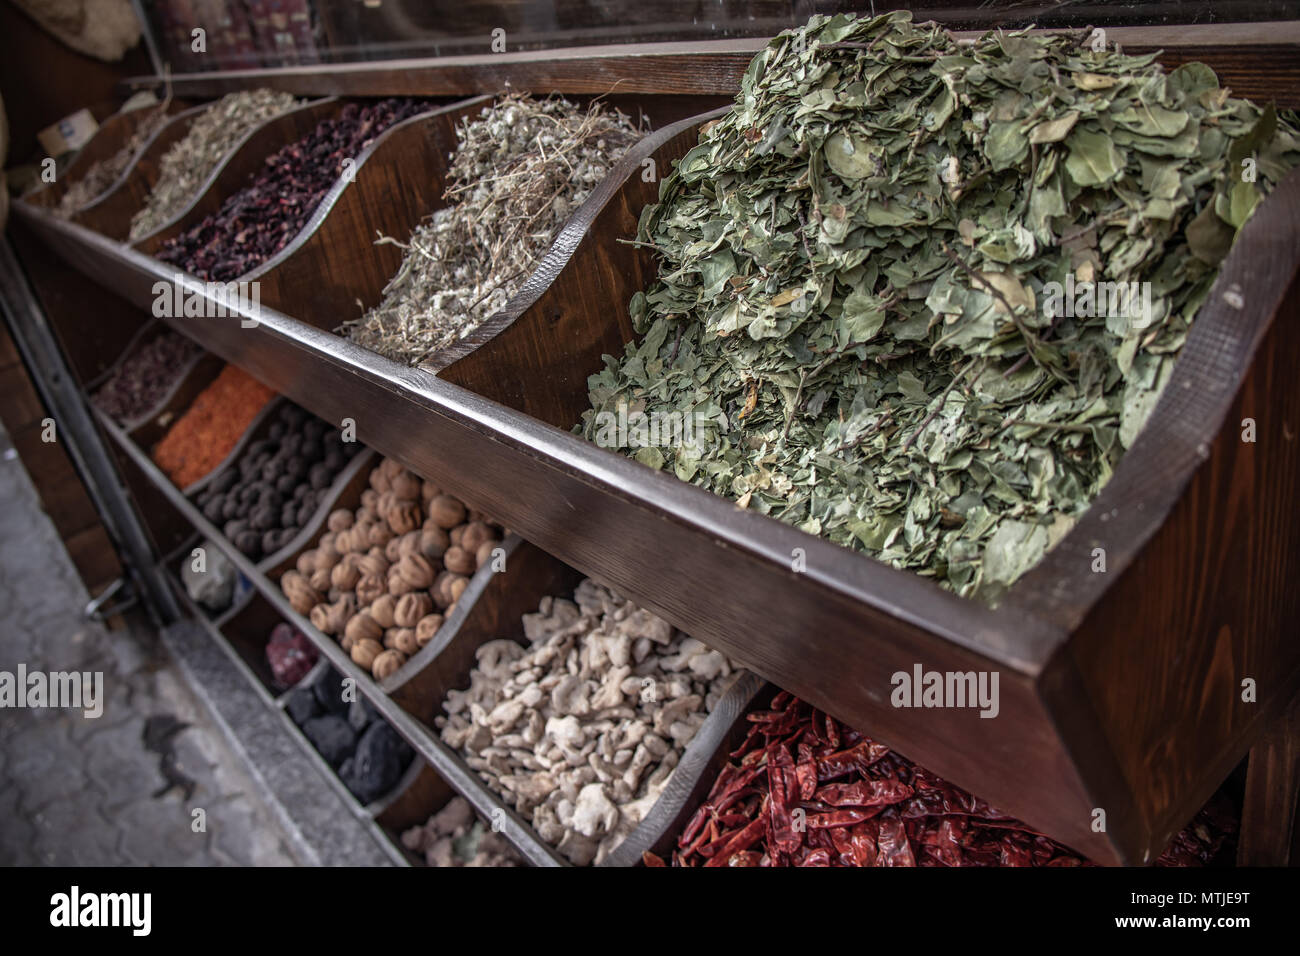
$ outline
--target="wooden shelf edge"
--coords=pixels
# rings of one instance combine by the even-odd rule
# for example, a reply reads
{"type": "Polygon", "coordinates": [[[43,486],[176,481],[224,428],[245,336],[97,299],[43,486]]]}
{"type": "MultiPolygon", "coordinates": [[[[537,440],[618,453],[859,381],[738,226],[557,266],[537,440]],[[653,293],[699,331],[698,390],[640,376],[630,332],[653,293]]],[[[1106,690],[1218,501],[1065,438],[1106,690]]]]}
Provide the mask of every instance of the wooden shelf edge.
{"type": "MultiPolygon", "coordinates": [[[[277,68],[218,71],[172,76],[177,96],[215,96],[257,84],[300,94],[395,95],[468,95],[499,92],[507,78],[513,87],[539,93],[605,93],[614,88],[625,93],[734,94],[751,57],[766,45],[768,37],[734,39],[593,45],[494,54],[407,58],[277,68]]],[[[1161,50],[1172,64],[1201,57],[1222,68],[1239,61],[1262,71],[1274,69],[1294,76],[1300,69],[1293,46],[1300,42],[1300,21],[1106,27],[1107,40],[1135,53],[1161,50]]],[[[134,76],[121,82],[123,92],[161,86],[160,76],[134,76]]],[[[973,40],[985,31],[953,31],[958,40],[973,40]]],[[[1279,100],[1281,106],[1300,106],[1299,92],[1279,100]]],[[[1079,32],[1054,28],[1034,33],[1079,32]]]]}
{"type": "MultiPolygon", "coordinates": [[[[792,580],[806,581],[829,599],[863,607],[1024,674],[1034,674],[1065,638],[1062,631],[1021,608],[1013,615],[952,594],[920,576],[867,559],[845,560],[844,548],[752,512],[737,509],[711,493],[650,469],[441,379],[425,369],[405,367],[335,335],[263,306],[253,328],[240,328],[241,318],[254,319],[232,308],[224,319],[163,319],[165,323],[331,422],[334,416],[323,408],[328,397],[278,362],[272,352],[331,367],[354,386],[417,406],[420,414],[475,432],[475,437],[635,508],[694,530],[727,549],[746,553],[792,580]],[[806,553],[806,571],[790,571],[790,556],[797,547],[806,553]]],[[[16,201],[13,210],[35,227],[72,266],[142,308],[151,308],[154,284],[172,282],[178,273],[138,251],[16,201]]],[[[572,538],[537,514],[529,502],[516,500],[511,475],[499,474],[489,479],[504,493],[506,504],[489,511],[529,540],[581,570],[598,575],[599,566],[574,554],[572,538]]],[[[616,586],[690,634],[701,628],[653,595],[641,594],[636,581],[617,581],[616,586]]],[[[461,470],[450,479],[443,471],[425,476],[457,488],[486,481],[484,473],[461,470]]],[[[186,293],[204,294],[204,282],[181,275],[186,293]]],[[[403,459],[401,452],[361,436],[379,452],[403,459]]],[[[402,462],[423,474],[427,470],[406,459],[402,462]]]]}

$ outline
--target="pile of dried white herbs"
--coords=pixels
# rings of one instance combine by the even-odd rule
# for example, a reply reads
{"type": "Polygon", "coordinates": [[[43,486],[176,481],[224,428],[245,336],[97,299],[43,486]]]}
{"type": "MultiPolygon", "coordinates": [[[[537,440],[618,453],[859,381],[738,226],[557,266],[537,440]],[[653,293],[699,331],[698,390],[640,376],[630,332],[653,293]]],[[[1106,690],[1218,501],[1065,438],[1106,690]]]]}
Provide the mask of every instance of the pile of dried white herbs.
{"type": "Polygon", "coordinates": [[[927,576],[958,593],[993,602],[1060,539],[1098,493],[1151,412],[1229,245],[1258,202],[1300,158],[1300,136],[1272,110],[1230,97],[1209,68],[1192,62],[1166,74],[1149,56],[1129,56],[1076,36],[991,33],[964,47],[934,24],[914,25],[906,12],[869,19],[821,16],[776,38],[751,62],[733,109],[703,133],[643,213],[638,238],[656,249],[660,278],[629,304],[641,340],[588,381],[592,405],[580,427],[586,437],[805,530],[927,576]],[[653,448],[634,430],[611,427],[622,409],[698,424],[695,440],[653,448]]]}
{"type": "Polygon", "coordinates": [[[170,97],[156,106],[146,108],[139,123],[126,143],[113,155],[92,164],[70,184],[51,211],[56,217],[68,219],[107,191],[127,169],[138,152],[144,145],[170,118],[167,111],[170,104],[170,97]]]}
{"type": "Polygon", "coordinates": [[[506,94],[457,129],[458,147],[450,162],[447,194],[449,204],[416,228],[405,245],[388,236],[378,241],[398,244],[407,250],[401,267],[385,288],[383,302],[360,318],[346,322],[337,330],[357,343],[393,359],[415,365],[475,330],[484,320],[502,308],[536,266],[561,227],[640,135],[627,116],[595,100],[586,110],[562,98],[535,99],[525,94],[506,94]]]}
{"type": "Polygon", "coordinates": [[[159,177],[144,205],[133,217],[129,237],[133,242],[155,231],[182,211],[224,156],[250,131],[269,119],[302,103],[291,94],[265,88],[228,94],[195,117],[184,137],[171,146],[161,159],[159,177]]]}

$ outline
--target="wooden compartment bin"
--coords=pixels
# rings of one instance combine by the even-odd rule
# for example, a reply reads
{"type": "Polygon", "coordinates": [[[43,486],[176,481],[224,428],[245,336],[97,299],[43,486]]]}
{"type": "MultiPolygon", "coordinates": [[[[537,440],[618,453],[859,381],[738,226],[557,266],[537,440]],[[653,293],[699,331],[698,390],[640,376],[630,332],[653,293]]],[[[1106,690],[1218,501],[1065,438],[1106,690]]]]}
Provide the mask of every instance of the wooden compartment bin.
{"type": "MultiPolygon", "coordinates": [[[[481,95],[440,106],[431,103],[428,109],[389,128],[357,156],[353,176],[340,178],[322,199],[297,236],[281,252],[240,279],[260,282],[260,302],[328,332],[381,302],[384,289],[403,261],[404,250],[395,243],[376,243],[377,237],[388,236],[404,244],[421,221],[445,206],[451,157],[457,147],[456,127],[475,118],[496,99],[493,95],[481,95]]],[[[719,98],[608,96],[609,106],[649,121],[676,120],[719,98]]],[[[218,170],[208,191],[191,211],[166,228],[134,245],[152,256],[164,241],[185,230],[220,205],[220,201],[245,182],[218,170]]],[[[227,161],[232,168],[248,166],[250,158],[267,149],[265,143],[285,139],[288,120],[274,120],[249,136],[249,142],[227,161]]],[[[463,353],[473,345],[458,344],[451,357],[463,353]]],[[[465,343],[483,341],[478,335],[465,343]]]]}
{"type": "MultiPolygon", "coordinates": [[[[676,554],[697,573],[665,568],[637,591],[632,560],[607,574],[618,586],[804,697],[1098,859],[1139,863],[1151,861],[1243,755],[1250,741],[1296,692],[1300,650],[1292,639],[1298,605],[1282,581],[1300,564],[1300,519],[1288,503],[1300,484],[1300,459],[1294,439],[1300,400],[1282,377],[1300,359],[1295,272],[1300,249],[1300,173],[1290,175],[1242,234],[1194,325],[1171,382],[1143,433],[1100,496],[1071,533],[992,610],[850,552],[814,541],[717,498],[700,504],[638,467],[637,493],[657,503],[666,521],[700,519],[694,543],[676,554]],[[997,672],[1001,678],[1001,713],[986,721],[973,710],[901,710],[890,706],[891,674],[924,671],[997,672]],[[811,583],[822,577],[834,590],[856,592],[858,605],[848,617],[811,583]],[[727,608],[730,620],[692,621],[708,591],[727,608]],[[740,572],[731,548],[768,552],[763,570],[740,572]],[[1241,428],[1248,417],[1269,433],[1254,444],[1242,441],[1241,428]],[[1272,689],[1249,701],[1242,685],[1261,676],[1272,689]],[[808,553],[808,574],[789,570],[795,546],[808,553]],[[1105,551],[1107,573],[1092,572],[1097,547],[1105,551]]],[[[493,319],[493,335],[438,374],[557,426],[572,425],[588,405],[585,378],[601,364],[558,346],[557,334],[617,355],[630,333],[623,304],[654,274],[650,253],[617,241],[633,235],[645,187],[635,174],[639,155],[623,164],[624,184],[583,209],[544,269],[554,281],[534,285],[493,319]]],[[[663,169],[694,144],[703,117],[668,128],[642,145],[663,169]]]]}
{"type": "MultiPolygon", "coordinates": [[[[79,179],[95,164],[112,158],[129,143],[147,115],[159,107],[160,103],[120,113],[116,113],[104,121],[86,145],[79,150],[67,168],[59,173],[55,181],[29,191],[23,197],[23,201],[37,207],[48,209],[57,207],[71,184],[79,179]]],[[[114,184],[81,209],[87,208],[113,191],[157,139],[174,122],[170,120],[137,149],[127,168],[128,173],[123,173],[114,184]]],[[[189,110],[189,104],[181,100],[174,100],[166,106],[166,113],[174,118],[189,110]]]]}
{"type": "MultiPolygon", "coordinates": [[[[275,116],[244,136],[209,176],[189,205],[171,221],[131,245],[152,254],[158,251],[165,242],[184,232],[218,210],[228,197],[244,188],[263,167],[265,160],[281,148],[308,134],[323,120],[333,117],[344,105],[338,98],[330,97],[313,100],[275,116]]],[[[114,207],[95,220],[96,231],[112,236],[129,232],[131,212],[114,207]]]]}
{"type": "MultiPolygon", "coordinates": [[[[399,672],[383,684],[394,700],[432,729],[450,689],[465,689],[480,646],[499,638],[522,640],[520,616],[535,611],[542,596],[569,597],[582,576],[532,545],[513,538],[505,573],[493,573],[489,566],[481,570],[466,593],[478,592],[463,614],[450,619],[433,641],[407,664],[408,673],[399,672]]],[[[700,778],[720,747],[723,734],[751,703],[763,680],[740,670],[687,747],[659,799],[638,826],[601,865],[628,866],[639,864],[642,852],[663,838],[664,832],[682,813],[684,803],[700,784],[700,778]]],[[[527,826],[528,837],[545,846],[536,832],[527,826]]]]}

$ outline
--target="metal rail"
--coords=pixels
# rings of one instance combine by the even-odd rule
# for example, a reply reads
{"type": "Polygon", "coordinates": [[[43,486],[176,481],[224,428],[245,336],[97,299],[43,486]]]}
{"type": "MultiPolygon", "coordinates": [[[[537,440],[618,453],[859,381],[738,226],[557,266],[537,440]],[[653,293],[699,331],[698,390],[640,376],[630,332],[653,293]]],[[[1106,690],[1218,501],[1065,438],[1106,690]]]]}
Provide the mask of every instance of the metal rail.
{"type": "Polygon", "coordinates": [[[159,626],[169,625],[181,617],[181,611],[157,564],[149,538],[124,487],[113,460],[86,405],[61,350],[7,237],[0,241],[0,308],[16,345],[33,378],[44,405],[56,423],[56,436],[71,458],[125,566],[135,588],[159,626]]]}

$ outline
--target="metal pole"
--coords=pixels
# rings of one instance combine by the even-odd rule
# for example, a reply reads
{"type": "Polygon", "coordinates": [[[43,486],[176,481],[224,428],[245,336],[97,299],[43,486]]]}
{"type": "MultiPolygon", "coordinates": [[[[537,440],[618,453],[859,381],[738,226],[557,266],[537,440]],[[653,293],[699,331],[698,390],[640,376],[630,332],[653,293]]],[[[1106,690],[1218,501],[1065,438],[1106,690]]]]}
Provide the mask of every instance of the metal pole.
{"type": "Polygon", "coordinates": [[[179,605],[153,554],[149,540],[71,372],[56,339],[16,257],[8,237],[0,241],[0,302],[11,334],[35,382],[44,403],[56,422],[56,435],[72,459],[134,583],[162,627],[181,618],[179,605]]]}
{"type": "Polygon", "coordinates": [[[153,25],[146,13],[142,0],[131,0],[131,4],[140,23],[143,38],[152,63],[154,68],[155,75],[161,78],[164,73],[163,65],[153,31],[153,25]]]}

